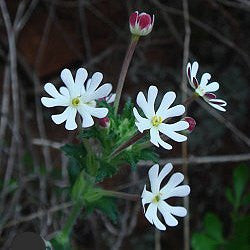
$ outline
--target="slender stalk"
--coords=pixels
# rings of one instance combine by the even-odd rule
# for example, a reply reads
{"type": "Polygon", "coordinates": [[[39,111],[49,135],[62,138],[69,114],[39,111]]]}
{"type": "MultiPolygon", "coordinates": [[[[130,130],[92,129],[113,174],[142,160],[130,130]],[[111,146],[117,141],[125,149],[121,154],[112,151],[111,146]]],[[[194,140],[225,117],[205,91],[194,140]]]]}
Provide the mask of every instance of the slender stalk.
{"type": "Polygon", "coordinates": [[[111,159],[118,155],[120,153],[125,149],[132,145],[145,136],[145,133],[143,133],[137,132],[132,138],[122,144],[116,149],[111,153],[110,157],[111,159]]]}
{"type": "Polygon", "coordinates": [[[119,106],[119,104],[124,83],[127,73],[128,69],[137,44],[139,39],[139,36],[136,36],[132,35],[131,40],[124,59],[120,74],[117,87],[116,93],[116,97],[114,105],[114,110],[115,114],[117,113],[119,106]]]}
{"type": "Polygon", "coordinates": [[[62,230],[62,235],[66,237],[69,237],[70,234],[77,219],[77,218],[79,215],[82,209],[83,205],[82,203],[78,202],[74,204],[70,214],[66,221],[66,222],[63,229],[62,230]]]}
{"type": "Polygon", "coordinates": [[[106,196],[118,198],[128,200],[134,201],[138,201],[139,199],[139,195],[135,194],[131,194],[120,192],[109,190],[105,190],[104,189],[103,194],[106,196]]]}

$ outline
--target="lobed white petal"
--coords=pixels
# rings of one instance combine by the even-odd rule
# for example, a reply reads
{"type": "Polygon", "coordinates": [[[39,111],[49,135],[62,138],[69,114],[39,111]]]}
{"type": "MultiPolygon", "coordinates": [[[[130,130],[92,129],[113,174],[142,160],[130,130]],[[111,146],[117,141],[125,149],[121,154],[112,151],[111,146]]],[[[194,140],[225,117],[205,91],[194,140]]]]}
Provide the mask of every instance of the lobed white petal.
{"type": "Polygon", "coordinates": [[[176,220],[174,216],[172,216],[169,210],[169,207],[167,203],[163,201],[160,201],[158,205],[158,208],[162,215],[163,215],[165,222],[168,226],[172,226],[170,227],[176,226],[178,225],[178,221],[176,220]]]}
{"type": "Polygon", "coordinates": [[[88,76],[88,73],[86,69],[84,68],[79,68],[76,73],[75,82],[76,85],[80,88],[84,87],[84,84],[88,76]]]}
{"type": "Polygon", "coordinates": [[[154,165],[150,168],[148,172],[151,188],[153,194],[157,194],[159,191],[160,182],[159,184],[158,182],[158,178],[159,166],[160,165],[156,164],[154,165]]]}
{"type": "Polygon", "coordinates": [[[169,91],[171,92],[168,92],[164,95],[161,103],[156,113],[156,115],[161,116],[163,119],[164,120],[166,116],[167,115],[165,115],[169,108],[173,103],[176,98],[176,96],[175,92],[169,91]]]}
{"type": "Polygon", "coordinates": [[[73,89],[74,84],[74,80],[70,70],[69,69],[65,69],[63,70],[62,70],[61,74],[61,78],[64,83],[69,90],[70,93],[73,89]]]}
{"type": "Polygon", "coordinates": [[[214,92],[218,90],[219,88],[219,83],[215,82],[213,82],[211,83],[207,85],[206,85],[204,89],[206,93],[210,92],[214,92]]]}
{"type": "Polygon", "coordinates": [[[85,128],[90,127],[94,125],[94,121],[92,117],[87,111],[83,105],[78,107],[78,111],[80,114],[82,118],[82,127],[85,128]]]}
{"type": "Polygon", "coordinates": [[[91,100],[96,100],[101,99],[108,96],[112,90],[112,85],[109,83],[107,83],[103,85],[97,89],[93,92],[89,92],[88,95],[86,95],[85,101],[88,102],[93,101],[91,100]]]}
{"type": "Polygon", "coordinates": [[[150,113],[150,111],[148,103],[146,100],[146,99],[143,93],[141,92],[139,92],[137,96],[137,99],[136,100],[139,107],[140,107],[147,118],[150,119],[154,116],[154,113],[150,113]]]}
{"type": "MultiPolygon", "coordinates": [[[[182,116],[180,115],[184,114],[185,110],[185,107],[182,105],[177,105],[175,106],[170,108],[161,113],[161,115],[159,114],[163,119],[164,120],[168,118],[176,117],[177,116],[182,116]]],[[[158,113],[157,114],[158,116],[158,113]]]]}
{"type": "Polygon", "coordinates": [[[178,186],[168,190],[168,191],[163,194],[162,199],[167,199],[171,197],[184,197],[188,195],[189,195],[190,191],[190,187],[187,185],[180,185],[182,186],[178,186]]]}
{"type": "Polygon", "coordinates": [[[148,110],[149,108],[148,112],[151,114],[155,114],[155,107],[154,109],[155,102],[158,92],[158,90],[156,86],[150,86],[148,90],[148,110]]]}
{"type": "Polygon", "coordinates": [[[145,212],[145,216],[149,221],[150,223],[155,225],[157,229],[162,230],[166,230],[166,227],[164,225],[159,219],[157,215],[157,205],[153,203],[151,203],[148,207],[146,213],[145,212]]]}
{"type": "Polygon", "coordinates": [[[144,189],[142,195],[141,194],[143,208],[144,210],[144,214],[145,212],[145,205],[152,202],[152,201],[154,197],[152,193],[152,192],[147,191],[146,189],[146,185],[145,184],[144,189]]]}
{"type": "Polygon", "coordinates": [[[159,192],[161,183],[164,178],[169,174],[173,167],[174,166],[170,163],[169,163],[167,164],[166,164],[160,172],[157,178],[157,180],[154,185],[155,187],[155,191],[156,189],[158,193],[159,192]]]}
{"type": "Polygon", "coordinates": [[[174,173],[170,178],[168,182],[160,191],[160,192],[162,195],[162,199],[166,199],[167,195],[168,197],[169,192],[182,182],[184,180],[184,176],[183,174],[178,172],[179,173],[174,173]]]}
{"type": "Polygon", "coordinates": [[[211,75],[208,73],[204,73],[201,78],[200,83],[200,87],[204,89],[206,86],[208,82],[211,78],[211,75]]]}
{"type": "Polygon", "coordinates": [[[103,78],[103,74],[100,72],[96,72],[96,74],[95,72],[91,78],[91,80],[92,81],[88,82],[87,86],[88,84],[87,92],[93,92],[97,89],[101,82],[103,78]]]}
{"type": "Polygon", "coordinates": [[[196,61],[192,64],[191,71],[191,79],[196,78],[197,73],[198,71],[199,65],[197,61],[196,61]]]}

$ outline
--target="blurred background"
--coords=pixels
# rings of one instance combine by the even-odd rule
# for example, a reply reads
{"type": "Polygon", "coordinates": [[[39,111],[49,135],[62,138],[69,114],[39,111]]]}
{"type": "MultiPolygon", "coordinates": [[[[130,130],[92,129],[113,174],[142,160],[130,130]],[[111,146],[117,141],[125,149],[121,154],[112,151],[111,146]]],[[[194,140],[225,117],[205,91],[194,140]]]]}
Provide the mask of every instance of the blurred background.
{"type": "MultiPolygon", "coordinates": [[[[220,113],[212,109],[202,101],[193,103],[188,109],[188,115],[196,118],[197,126],[188,141],[188,153],[189,157],[188,174],[191,191],[189,202],[189,214],[184,227],[182,218],[177,227],[168,229],[160,234],[145,220],[140,203],[119,201],[120,212],[116,222],[111,221],[99,211],[86,218],[79,218],[72,236],[76,249],[183,249],[189,238],[193,249],[199,250],[228,249],[250,249],[249,220],[249,187],[250,135],[249,130],[250,82],[250,0],[195,0],[191,1],[145,0],[129,1],[125,0],[0,0],[0,198],[0,249],[8,249],[13,239],[19,232],[32,231],[40,234],[49,241],[61,228],[71,205],[67,194],[68,178],[66,157],[59,149],[65,143],[75,141],[76,132],[66,131],[63,125],[55,125],[49,117],[57,111],[41,107],[40,98],[45,95],[43,87],[46,82],[52,82],[57,86],[61,86],[60,73],[62,69],[69,68],[74,72],[79,67],[85,66],[90,73],[101,71],[104,75],[104,82],[111,82],[115,89],[123,59],[129,42],[130,35],[128,24],[129,15],[136,10],[155,15],[155,25],[151,34],[145,38],[141,38],[128,73],[122,98],[123,103],[129,96],[133,101],[138,91],[148,88],[149,84],[156,84],[163,93],[172,90],[177,92],[177,103],[181,101],[183,77],[183,51],[189,52],[188,59],[192,61],[197,60],[200,64],[200,73],[211,72],[212,80],[220,82],[219,96],[228,102],[227,113],[220,113]],[[187,31],[190,26],[190,35],[187,31]]],[[[136,171],[131,171],[129,167],[122,169],[120,173],[104,185],[109,188],[134,193],[141,193],[150,164],[142,162],[136,171]]],[[[175,143],[173,151],[158,151],[163,163],[170,161],[174,164],[175,170],[182,171],[181,145],[175,143]]]]}

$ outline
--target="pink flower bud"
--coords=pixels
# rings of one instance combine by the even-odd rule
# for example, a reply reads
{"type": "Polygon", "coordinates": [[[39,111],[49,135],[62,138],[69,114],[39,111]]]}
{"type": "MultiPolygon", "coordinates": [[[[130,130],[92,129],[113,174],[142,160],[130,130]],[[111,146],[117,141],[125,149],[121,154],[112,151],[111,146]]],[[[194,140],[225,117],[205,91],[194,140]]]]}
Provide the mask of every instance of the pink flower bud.
{"type": "Polygon", "coordinates": [[[106,117],[98,119],[99,125],[104,128],[108,128],[110,125],[110,121],[108,117],[106,117]]]}
{"type": "Polygon", "coordinates": [[[196,125],[196,120],[195,122],[194,118],[190,117],[184,117],[183,120],[189,123],[189,127],[187,128],[187,132],[190,133],[193,131],[196,125]]]}
{"type": "Polygon", "coordinates": [[[154,23],[154,14],[152,17],[148,14],[147,13],[143,13],[139,14],[138,11],[136,11],[130,15],[129,22],[130,26],[130,30],[133,35],[140,36],[145,36],[149,34],[152,30],[154,23]]]}

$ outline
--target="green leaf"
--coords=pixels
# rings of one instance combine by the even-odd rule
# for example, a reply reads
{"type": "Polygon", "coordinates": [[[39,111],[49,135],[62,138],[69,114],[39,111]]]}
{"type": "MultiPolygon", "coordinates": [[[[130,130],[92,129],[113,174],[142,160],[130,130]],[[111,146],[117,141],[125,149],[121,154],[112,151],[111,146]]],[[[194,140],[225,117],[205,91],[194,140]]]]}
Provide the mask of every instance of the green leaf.
{"type": "Polygon", "coordinates": [[[231,188],[226,188],[225,195],[227,199],[231,204],[231,205],[235,205],[233,204],[235,203],[233,193],[231,188]]]}
{"type": "Polygon", "coordinates": [[[222,228],[222,224],[220,220],[215,214],[211,213],[207,213],[204,220],[204,229],[207,235],[216,241],[216,242],[221,243],[224,241],[223,236],[222,228]]]}
{"type": "Polygon", "coordinates": [[[86,156],[86,152],[85,148],[83,144],[66,144],[65,146],[61,147],[62,151],[68,156],[72,159],[76,161],[80,166],[83,166],[84,162],[84,157],[86,156]]]}
{"type": "Polygon", "coordinates": [[[249,215],[247,216],[242,217],[235,221],[234,226],[233,234],[226,247],[227,250],[236,250],[234,249],[241,250],[249,250],[250,248],[250,232],[249,228],[250,222],[250,217],[249,215]]]}
{"type": "Polygon", "coordinates": [[[241,199],[247,183],[249,178],[249,170],[247,166],[243,165],[238,167],[234,170],[233,177],[234,185],[234,189],[236,204],[236,208],[238,208],[241,204],[241,199]]]}
{"type": "Polygon", "coordinates": [[[191,243],[192,247],[193,250],[217,250],[218,248],[218,244],[216,240],[212,239],[208,236],[202,233],[194,233],[192,237],[191,243]]]}
{"type": "Polygon", "coordinates": [[[89,204],[88,204],[86,208],[88,213],[94,212],[93,211],[94,209],[98,209],[104,213],[111,221],[115,223],[117,220],[117,214],[118,214],[116,205],[114,199],[109,197],[102,197],[101,199],[97,200],[96,201],[89,204]]]}
{"type": "Polygon", "coordinates": [[[86,192],[86,187],[87,189],[86,185],[87,186],[85,181],[84,178],[83,174],[81,173],[78,177],[72,189],[72,195],[71,193],[72,200],[75,202],[79,202],[77,201],[83,200],[83,193],[86,192]]]}

